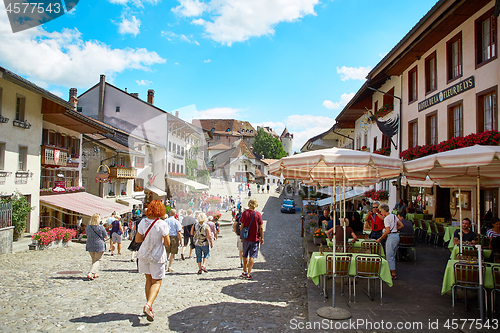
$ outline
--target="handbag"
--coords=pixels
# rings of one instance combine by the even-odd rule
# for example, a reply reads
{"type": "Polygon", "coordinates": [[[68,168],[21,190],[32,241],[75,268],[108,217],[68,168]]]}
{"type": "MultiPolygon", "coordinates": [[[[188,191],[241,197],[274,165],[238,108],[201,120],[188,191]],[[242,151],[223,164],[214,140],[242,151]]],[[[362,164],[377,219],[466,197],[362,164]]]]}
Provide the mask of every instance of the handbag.
{"type": "Polygon", "coordinates": [[[241,229],[240,234],[240,239],[245,240],[249,237],[249,229],[250,229],[254,219],[256,212],[254,212],[254,214],[251,220],[249,227],[245,227],[241,229]]]}
{"type": "MultiPolygon", "coordinates": [[[[138,251],[140,248],[143,242],[136,242],[134,236],[134,238],[130,244],[129,243],[128,250],[133,251],[138,251]]],[[[157,219],[153,221],[153,222],[148,229],[145,234],[143,241],[145,241],[144,240],[152,227],[158,219],[157,217],[157,219]]]]}

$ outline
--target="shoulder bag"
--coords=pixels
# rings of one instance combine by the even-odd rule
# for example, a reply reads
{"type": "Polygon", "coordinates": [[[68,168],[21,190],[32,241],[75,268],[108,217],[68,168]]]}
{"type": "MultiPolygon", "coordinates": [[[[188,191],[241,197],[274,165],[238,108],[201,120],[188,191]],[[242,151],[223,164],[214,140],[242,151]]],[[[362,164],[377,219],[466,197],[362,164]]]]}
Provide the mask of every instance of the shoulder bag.
{"type": "Polygon", "coordinates": [[[245,227],[241,229],[240,234],[240,239],[245,240],[249,237],[249,229],[250,229],[254,219],[256,212],[254,212],[254,214],[251,220],[249,227],[245,227]]]}
{"type": "MultiPolygon", "coordinates": [[[[143,242],[135,242],[135,236],[130,244],[129,243],[128,249],[131,251],[138,251],[142,243],[143,242]]],[[[144,240],[152,227],[158,219],[157,217],[157,219],[153,221],[153,222],[148,229],[145,234],[143,241],[145,241],[144,240]]]]}

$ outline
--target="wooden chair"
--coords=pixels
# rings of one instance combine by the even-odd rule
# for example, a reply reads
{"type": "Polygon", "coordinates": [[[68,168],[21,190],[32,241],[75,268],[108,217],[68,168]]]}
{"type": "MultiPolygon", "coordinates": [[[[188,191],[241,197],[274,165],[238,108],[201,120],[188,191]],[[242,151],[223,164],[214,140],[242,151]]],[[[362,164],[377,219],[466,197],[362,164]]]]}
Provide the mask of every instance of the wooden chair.
{"type": "Polygon", "coordinates": [[[333,252],[333,248],[328,246],[329,245],[321,245],[320,248],[320,253],[331,252],[333,252]]]}
{"type": "Polygon", "coordinates": [[[349,243],[346,244],[346,248],[344,251],[344,246],[343,242],[341,243],[337,243],[336,246],[336,253],[351,253],[352,251],[352,247],[353,247],[352,243],[347,242],[349,243]]]}
{"type": "MultiPolygon", "coordinates": [[[[344,278],[348,278],[349,286],[349,302],[351,302],[351,286],[349,273],[352,256],[351,254],[344,254],[340,255],[335,255],[335,273],[332,278],[341,278],[341,295],[344,295],[344,278]]],[[[326,258],[326,273],[323,277],[323,289],[324,297],[328,298],[327,290],[326,285],[326,280],[327,276],[332,276],[333,272],[333,254],[328,254],[326,258]]]]}
{"type": "MultiPolygon", "coordinates": [[[[445,231],[444,225],[441,223],[436,223],[437,230],[437,234],[439,238],[441,238],[443,245],[443,249],[445,248],[446,242],[444,241],[445,231]]],[[[437,240],[435,246],[437,247],[437,240]]]]}
{"type": "Polygon", "coordinates": [[[370,252],[367,252],[371,254],[376,254],[380,255],[382,247],[381,244],[374,241],[365,241],[361,243],[361,248],[370,252]]]}
{"type": "MultiPolygon", "coordinates": [[[[454,266],[455,283],[452,287],[452,299],[453,315],[455,312],[455,288],[459,287],[465,289],[465,308],[467,312],[467,289],[476,289],[480,292],[485,292],[485,298],[487,300],[486,289],[480,290],[481,288],[479,281],[479,267],[477,264],[473,264],[461,262],[457,262],[454,266]]],[[[483,277],[485,269],[483,264],[483,277]]],[[[487,303],[486,305],[486,314],[487,312],[487,303]]]]}
{"type": "Polygon", "coordinates": [[[496,266],[492,266],[493,284],[493,288],[491,291],[491,305],[492,313],[496,312],[495,311],[495,300],[494,295],[495,297],[496,292],[500,292],[500,267],[496,266]]]}
{"type": "Polygon", "coordinates": [[[476,258],[475,260],[477,261],[478,254],[477,249],[473,246],[465,246],[465,244],[462,248],[462,250],[461,254],[465,256],[470,257],[476,258]]]}
{"type": "Polygon", "coordinates": [[[427,238],[431,236],[428,235],[428,229],[429,225],[427,221],[423,220],[420,220],[421,225],[422,229],[422,231],[420,235],[420,241],[422,241],[422,238],[425,237],[424,241],[427,243],[427,238]]]}
{"type": "Polygon", "coordinates": [[[420,221],[416,218],[415,219],[414,217],[413,222],[416,227],[415,229],[415,233],[417,233],[417,234],[419,238],[419,240],[421,236],[423,231],[422,228],[420,221]]]}
{"type": "Polygon", "coordinates": [[[414,234],[400,234],[399,237],[400,237],[400,241],[398,245],[398,248],[397,257],[399,261],[399,249],[411,249],[413,250],[414,258],[414,262],[416,265],[416,261],[415,236],[414,234]]]}
{"type": "Polygon", "coordinates": [[[368,256],[358,255],[356,258],[356,274],[353,278],[353,283],[354,293],[353,291],[354,299],[354,303],[356,303],[356,278],[368,279],[368,292],[369,296],[373,299],[370,292],[370,281],[378,279],[380,282],[380,303],[382,306],[382,280],[380,276],[380,272],[382,264],[382,258],[379,256],[368,256]]]}
{"type": "MultiPolygon", "coordinates": [[[[433,221],[429,221],[429,224],[431,228],[431,235],[430,240],[431,242],[433,238],[434,240],[434,246],[437,247],[437,244],[439,240],[439,235],[437,227],[437,223],[436,223],[433,221]]],[[[444,236],[444,229],[443,231],[443,238],[444,236]]]]}

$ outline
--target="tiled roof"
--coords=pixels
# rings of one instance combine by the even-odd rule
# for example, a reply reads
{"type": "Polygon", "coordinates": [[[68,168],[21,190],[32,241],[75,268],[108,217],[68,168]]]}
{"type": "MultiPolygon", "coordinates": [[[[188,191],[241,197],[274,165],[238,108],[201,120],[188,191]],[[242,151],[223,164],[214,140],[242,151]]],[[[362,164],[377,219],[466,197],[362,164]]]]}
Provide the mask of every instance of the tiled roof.
{"type": "Polygon", "coordinates": [[[221,143],[219,144],[218,144],[214,146],[207,148],[207,150],[227,150],[231,148],[231,147],[221,143]]]}
{"type": "Polygon", "coordinates": [[[199,122],[201,127],[205,130],[220,135],[227,135],[238,136],[242,135],[247,136],[255,136],[256,132],[252,125],[247,121],[243,121],[232,119],[194,119],[193,122],[199,122]]]}

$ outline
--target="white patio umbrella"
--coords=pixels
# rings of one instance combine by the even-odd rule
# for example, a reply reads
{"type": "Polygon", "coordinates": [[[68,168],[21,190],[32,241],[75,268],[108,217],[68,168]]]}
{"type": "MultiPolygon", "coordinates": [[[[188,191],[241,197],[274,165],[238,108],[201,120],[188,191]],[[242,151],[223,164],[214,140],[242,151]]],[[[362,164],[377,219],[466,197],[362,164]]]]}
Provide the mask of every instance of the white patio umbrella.
{"type": "MultiPolygon", "coordinates": [[[[348,149],[336,148],[330,148],[303,153],[284,158],[270,165],[270,173],[274,175],[282,175],[286,178],[292,178],[315,182],[322,184],[329,183],[335,190],[337,182],[352,183],[358,183],[377,180],[394,178],[399,177],[402,170],[402,161],[398,159],[376,154],[348,149]]],[[[332,308],[322,308],[318,310],[318,315],[332,319],[346,319],[350,317],[350,313],[344,310],[339,309],[335,309],[335,279],[333,279],[332,308]]],[[[335,237],[333,237],[333,262],[335,263],[335,237]]],[[[334,210],[334,221],[336,221],[336,210],[334,210]]],[[[335,274],[335,264],[333,266],[333,274],[335,274]]],[[[347,238],[344,237],[344,244],[347,238]]]]}
{"type": "MultiPolygon", "coordinates": [[[[459,192],[461,187],[472,187],[472,179],[476,179],[477,198],[476,199],[477,229],[479,235],[481,230],[480,217],[480,190],[481,184],[485,187],[496,186],[500,180],[500,146],[490,146],[474,145],[474,146],[452,150],[427,156],[410,161],[404,163],[404,173],[407,178],[425,180],[427,177],[443,187],[459,187],[459,192]]],[[[479,259],[479,275],[481,288],[483,285],[483,281],[481,263],[481,245],[478,245],[479,259]]],[[[483,293],[480,291],[481,317],[483,318],[484,313],[483,297],[483,293]]],[[[462,252],[462,220],[460,217],[460,231],[461,229],[460,246],[462,252]]]]}

